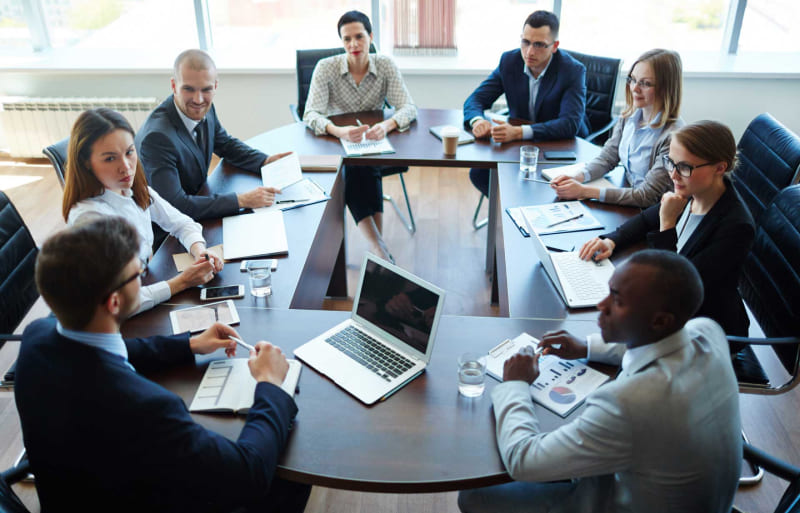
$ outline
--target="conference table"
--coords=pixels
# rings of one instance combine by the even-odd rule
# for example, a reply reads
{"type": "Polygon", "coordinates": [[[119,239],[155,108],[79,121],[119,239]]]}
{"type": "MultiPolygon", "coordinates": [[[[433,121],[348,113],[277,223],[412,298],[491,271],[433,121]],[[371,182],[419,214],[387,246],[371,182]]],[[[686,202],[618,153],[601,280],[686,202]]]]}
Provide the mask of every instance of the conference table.
{"type": "MultiPolygon", "coordinates": [[[[279,464],[278,475],[299,482],[344,489],[379,492],[439,492],[496,484],[509,481],[496,447],[490,391],[499,383],[487,375],[486,392],[479,398],[465,398],[457,393],[456,357],[465,351],[484,352],[503,340],[527,332],[537,337],[550,330],[567,329],[580,336],[597,330],[595,310],[574,311],[566,308],[543,273],[526,240],[503,210],[508,207],[554,201],[554,194],[547,184],[519,180],[518,168],[519,142],[503,145],[482,141],[459,147],[455,157],[443,156],[441,142],[428,133],[428,127],[445,124],[461,125],[461,112],[421,108],[417,121],[406,132],[389,135],[396,154],[343,158],[343,163],[443,167],[486,167],[492,169],[491,177],[487,263],[496,275],[494,282],[501,318],[442,316],[430,365],[423,374],[383,402],[367,407],[312,369],[304,366],[295,399],[300,410],[287,446],[279,464]]],[[[283,212],[290,251],[273,274],[273,294],[268,299],[246,296],[235,301],[241,322],[236,328],[246,341],[267,340],[282,347],[286,354],[349,316],[349,312],[322,311],[324,296],[346,296],[344,260],[344,209],[342,173],[305,173],[331,194],[329,201],[283,212]]],[[[341,155],[344,151],[336,138],[315,136],[299,122],[270,131],[247,142],[268,153],[292,150],[301,155],[341,155]]],[[[169,312],[175,308],[199,304],[199,290],[194,288],[175,295],[169,302],[124,322],[123,336],[132,337],[171,333],[169,312]]],[[[209,361],[225,357],[220,350],[211,355],[197,357],[195,365],[149,376],[190,403],[209,361]]],[[[208,187],[213,192],[242,191],[260,184],[260,176],[237,169],[223,162],[210,177],[208,187]]],[[[170,237],[152,258],[146,284],[175,274],[172,254],[185,251],[170,237]]],[[[241,415],[193,414],[195,421],[235,441],[245,421],[241,415]]],[[[586,205],[609,229],[639,210],[590,203],[586,205]]],[[[588,160],[599,151],[594,145],[578,140],[536,144],[542,148],[575,151],[579,160],[588,160]]],[[[247,283],[247,274],[240,272],[238,262],[229,262],[210,285],[247,283]]],[[[552,430],[575,417],[574,411],[566,420],[536,404],[542,430],[552,430]]],[[[222,242],[221,221],[202,221],[209,246],[222,242]]],[[[370,125],[389,113],[370,112],[336,118],[337,125],[358,119],[370,125]]],[[[570,237],[589,238],[593,231],[570,237]]],[[[239,348],[236,356],[246,357],[245,351],[239,348]]]]}

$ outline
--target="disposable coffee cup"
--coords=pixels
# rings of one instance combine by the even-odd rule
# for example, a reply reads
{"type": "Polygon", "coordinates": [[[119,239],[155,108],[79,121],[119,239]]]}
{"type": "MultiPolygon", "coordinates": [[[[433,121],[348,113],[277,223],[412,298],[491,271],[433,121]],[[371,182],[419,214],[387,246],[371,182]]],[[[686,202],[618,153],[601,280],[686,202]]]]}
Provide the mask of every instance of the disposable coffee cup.
{"type": "Polygon", "coordinates": [[[451,156],[456,155],[460,131],[457,127],[451,126],[442,127],[441,134],[442,135],[443,151],[444,155],[451,156]]]}

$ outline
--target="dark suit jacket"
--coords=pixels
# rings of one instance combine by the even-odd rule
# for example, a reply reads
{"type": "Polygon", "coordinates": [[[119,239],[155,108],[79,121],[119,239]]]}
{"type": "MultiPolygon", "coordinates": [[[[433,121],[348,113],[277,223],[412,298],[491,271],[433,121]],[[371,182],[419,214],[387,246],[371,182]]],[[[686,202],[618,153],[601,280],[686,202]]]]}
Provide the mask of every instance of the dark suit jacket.
{"type": "MultiPolygon", "coordinates": [[[[279,456],[288,438],[290,422],[297,410],[294,400],[274,384],[262,383],[257,385],[254,402],[238,440],[233,442],[194,423],[182,399],[127,367],[119,356],[59,336],[53,317],[33,322],[24,332],[17,367],[15,397],[22,425],[24,441],[35,476],[42,511],[158,511],[181,512],[227,511],[262,500],[268,491],[279,456]]],[[[186,334],[177,336],[126,340],[130,361],[139,372],[152,372],[175,364],[194,365],[186,334]]]]}
{"type": "Polygon", "coordinates": [[[196,220],[215,218],[237,214],[239,209],[236,193],[203,195],[197,195],[206,183],[212,152],[223,158],[230,164],[251,171],[258,172],[267,155],[250,147],[228,134],[219,121],[213,105],[206,116],[208,152],[204,155],[180,118],[171,94],[150,115],[136,136],[136,146],[149,183],[161,196],[181,211],[196,220]]]}
{"type": "MultiPolygon", "coordinates": [[[[738,288],[742,266],[754,240],[755,226],[751,214],[735,190],[731,181],[725,178],[726,190],[717,202],[705,216],[679,253],[691,260],[701,276],[704,287],[704,301],[696,316],[709,317],[718,322],[728,335],[747,336],[749,321],[738,288]]],[[[653,248],[676,251],[678,234],[675,228],[663,232],[659,231],[659,212],[660,204],[656,204],[625,223],[614,232],[603,236],[611,239],[621,248],[646,238],[648,245],[653,248]]]]}
{"type": "MultiPolygon", "coordinates": [[[[535,123],[531,125],[534,141],[569,139],[575,137],[583,137],[589,134],[589,124],[585,112],[586,97],[585,74],[585,67],[563,50],[559,50],[552,56],[550,65],[540,83],[535,105],[535,123]]],[[[518,48],[504,53],[497,68],[479,86],[464,103],[464,125],[468,130],[470,120],[477,116],[483,116],[483,111],[491,107],[500,95],[505,94],[511,118],[530,119],[529,106],[529,77],[523,72],[525,63],[518,48]]]]}

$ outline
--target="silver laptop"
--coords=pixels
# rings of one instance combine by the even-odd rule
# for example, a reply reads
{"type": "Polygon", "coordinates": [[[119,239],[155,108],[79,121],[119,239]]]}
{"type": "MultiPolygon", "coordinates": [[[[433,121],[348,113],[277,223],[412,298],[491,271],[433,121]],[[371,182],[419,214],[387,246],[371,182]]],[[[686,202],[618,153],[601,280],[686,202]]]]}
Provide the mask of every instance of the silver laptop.
{"type": "Polygon", "coordinates": [[[579,251],[565,252],[550,252],[545,245],[526,216],[524,216],[536,254],[540,260],[545,271],[555,286],[565,303],[571,308],[594,307],[609,294],[608,282],[614,271],[614,265],[607,259],[597,262],[580,260],[579,251]]]}
{"type": "Polygon", "coordinates": [[[362,265],[360,281],[350,318],[303,345],[293,352],[296,357],[326,376],[362,402],[372,404],[387,397],[420,374],[430,361],[445,294],[443,290],[386,261],[367,253],[362,265]]]}

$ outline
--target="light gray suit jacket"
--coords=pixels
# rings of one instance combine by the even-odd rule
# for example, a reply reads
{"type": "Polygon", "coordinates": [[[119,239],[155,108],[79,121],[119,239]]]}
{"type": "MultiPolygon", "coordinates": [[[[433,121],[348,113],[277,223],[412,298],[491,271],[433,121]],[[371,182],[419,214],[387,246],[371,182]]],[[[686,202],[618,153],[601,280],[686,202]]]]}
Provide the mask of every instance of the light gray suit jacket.
{"type": "MultiPolygon", "coordinates": [[[[742,451],[737,383],[731,365],[726,338],[720,327],[709,318],[691,320],[681,331],[647,347],[614,381],[602,386],[587,398],[585,408],[577,419],[553,432],[541,434],[527,383],[520,381],[505,382],[494,388],[492,396],[497,424],[497,439],[501,456],[508,471],[515,480],[544,481],[579,478],[575,492],[556,511],[629,512],[729,512],[733,501],[741,466],[742,451]]],[[[620,361],[620,343],[590,348],[591,359],[620,361]]]]}
{"type": "MultiPolygon", "coordinates": [[[[669,174],[663,166],[661,160],[661,156],[668,153],[672,133],[685,124],[681,118],[677,121],[667,124],[651,150],[649,161],[649,170],[645,176],[645,180],[639,187],[609,188],[605,190],[605,202],[615,204],[634,206],[645,208],[659,202],[664,192],[673,191],[673,185],[669,174]]],[[[596,180],[613,169],[620,163],[619,146],[625,125],[630,122],[630,118],[620,118],[613,131],[611,136],[606,142],[598,156],[586,164],[585,171],[590,176],[589,180],[596,180]]]]}

